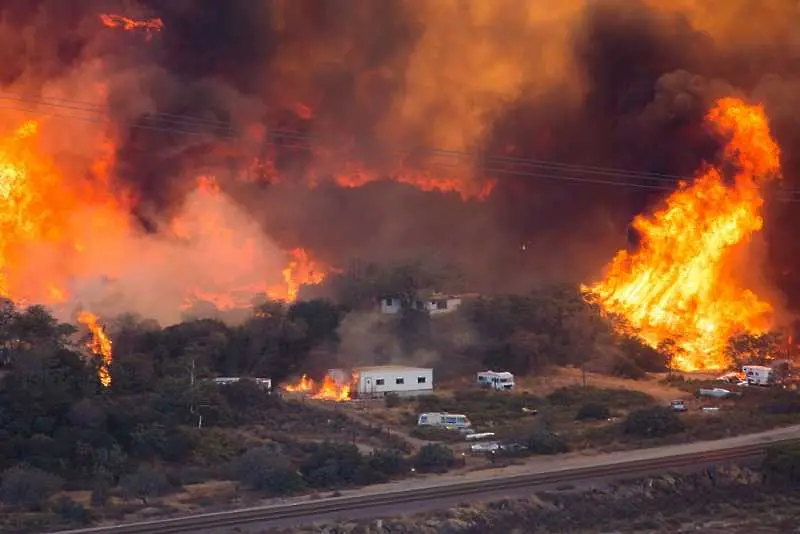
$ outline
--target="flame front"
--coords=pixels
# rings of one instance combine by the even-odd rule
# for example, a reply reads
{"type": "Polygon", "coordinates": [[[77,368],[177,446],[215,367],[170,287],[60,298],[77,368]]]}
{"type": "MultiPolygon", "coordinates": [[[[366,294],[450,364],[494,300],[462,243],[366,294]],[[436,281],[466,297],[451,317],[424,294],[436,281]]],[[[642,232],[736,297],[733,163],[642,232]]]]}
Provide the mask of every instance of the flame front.
{"type": "Polygon", "coordinates": [[[110,368],[112,361],[112,342],[99,322],[97,316],[88,311],[83,311],[78,315],[77,320],[79,323],[85,325],[90,330],[92,337],[91,341],[87,345],[91,352],[102,359],[102,363],[98,369],[98,377],[101,383],[105,387],[110,386],[111,382],[110,368]]]}
{"type": "Polygon", "coordinates": [[[326,375],[321,384],[317,383],[304,374],[297,383],[284,386],[284,388],[287,392],[291,392],[311,394],[311,398],[317,400],[335,401],[340,402],[350,400],[352,391],[353,384],[357,383],[358,375],[354,373],[349,383],[339,384],[331,374],[326,375]]]}
{"type": "Polygon", "coordinates": [[[761,333],[770,327],[772,307],[734,278],[731,252],[734,246],[745,242],[763,227],[761,185],[779,175],[779,148],[771,136],[766,115],[761,106],[750,106],[735,98],[726,98],[718,101],[706,119],[729,139],[724,151],[725,159],[737,168],[732,185],[726,185],[719,169],[710,168],[689,184],[681,183],[677,191],[667,198],[664,207],[650,215],[637,217],[632,224],[641,236],[640,248],[636,252],[619,251],[607,268],[605,279],[583,289],[600,304],[606,313],[623,316],[645,342],[654,347],[666,339],[674,340],[680,348],[672,364],[677,368],[687,370],[724,368],[729,362],[723,350],[730,336],[741,331],[761,333]]]}

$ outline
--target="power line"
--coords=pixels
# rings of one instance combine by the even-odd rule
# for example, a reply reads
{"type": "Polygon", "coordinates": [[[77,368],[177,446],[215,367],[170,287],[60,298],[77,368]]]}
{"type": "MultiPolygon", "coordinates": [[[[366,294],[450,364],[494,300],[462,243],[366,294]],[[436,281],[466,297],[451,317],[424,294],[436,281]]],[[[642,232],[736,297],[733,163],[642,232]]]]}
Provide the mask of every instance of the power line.
{"type": "MultiPolygon", "coordinates": [[[[660,173],[651,173],[598,166],[581,165],[506,156],[491,156],[481,159],[474,153],[424,147],[406,148],[378,144],[374,146],[399,157],[414,155],[445,156],[456,160],[451,162],[428,160],[425,164],[440,167],[453,167],[459,164],[459,160],[480,161],[477,168],[491,175],[505,175],[558,180],[567,182],[616,186],[652,190],[671,191],[687,179],[679,176],[660,173]],[[606,179],[610,177],[635,179],[642,183],[606,179]],[[509,165],[513,167],[498,167],[498,165],[509,165]]],[[[158,112],[125,123],[128,127],[170,134],[208,136],[226,140],[239,140],[243,137],[225,121],[158,112]]],[[[103,108],[89,103],[64,99],[46,99],[0,92],[0,101],[30,104],[38,107],[0,106],[2,109],[94,123],[108,123],[108,115],[103,108]],[[63,113],[42,111],[38,106],[67,111],[63,113]],[[87,115],[77,115],[81,112],[87,115]]],[[[283,130],[271,130],[265,145],[270,146],[283,146],[280,141],[297,141],[305,143],[292,148],[313,150],[312,140],[324,143],[323,138],[298,132],[283,130]]],[[[774,188],[778,191],[792,195],[800,195],[800,189],[774,188]]],[[[783,202],[800,202],[800,198],[775,198],[783,202]]],[[[360,153],[357,149],[349,153],[360,153]]]]}

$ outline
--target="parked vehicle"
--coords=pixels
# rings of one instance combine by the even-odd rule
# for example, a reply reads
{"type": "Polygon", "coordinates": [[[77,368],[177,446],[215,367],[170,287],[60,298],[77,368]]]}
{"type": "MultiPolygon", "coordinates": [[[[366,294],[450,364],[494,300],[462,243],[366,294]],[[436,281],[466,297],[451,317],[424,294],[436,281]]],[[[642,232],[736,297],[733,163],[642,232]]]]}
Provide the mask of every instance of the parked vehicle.
{"type": "Polygon", "coordinates": [[[495,437],[496,433],[492,432],[473,433],[475,432],[465,435],[465,440],[470,441],[478,441],[495,437]]]}
{"type": "Polygon", "coordinates": [[[686,412],[688,409],[686,405],[684,400],[674,400],[670,402],[670,407],[673,411],[678,412],[686,412]]]}
{"type": "Polygon", "coordinates": [[[741,392],[734,392],[724,388],[713,387],[715,388],[701,388],[696,391],[696,396],[699,397],[725,398],[734,397],[740,397],[742,396],[741,392]]]}
{"type": "Polygon", "coordinates": [[[495,452],[500,449],[500,444],[494,440],[489,442],[483,442],[472,444],[469,449],[471,453],[486,453],[495,452]]]}
{"type": "Polygon", "coordinates": [[[768,386],[773,385],[776,381],[776,373],[774,369],[770,367],[754,365],[747,365],[742,368],[746,376],[746,380],[749,385],[768,386]]]}
{"type": "Polygon", "coordinates": [[[489,370],[487,371],[477,373],[477,382],[480,386],[500,391],[509,391],[514,389],[514,375],[509,372],[497,372],[489,370]]]}
{"type": "Polygon", "coordinates": [[[468,428],[472,426],[470,421],[464,414],[438,413],[426,413],[420,414],[417,425],[422,426],[436,426],[455,429],[468,428]]]}

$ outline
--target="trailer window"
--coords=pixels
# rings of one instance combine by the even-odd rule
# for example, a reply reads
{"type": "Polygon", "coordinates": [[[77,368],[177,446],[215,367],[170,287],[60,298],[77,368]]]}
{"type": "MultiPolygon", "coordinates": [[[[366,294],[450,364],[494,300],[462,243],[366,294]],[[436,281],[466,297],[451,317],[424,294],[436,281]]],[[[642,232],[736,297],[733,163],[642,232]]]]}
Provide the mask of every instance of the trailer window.
{"type": "Polygon", "coordinates": [[[376,378],[375,383],[377,386],[381,386],[384,385],[385,381],[385,380],[381,378],[382,379],[377,379],[376,378]]]}
{"type": "Polygon", "coordinates": [[[396,384],[399,385],[403,385],[404,383],[404,379],[402,378],[396,378],[396,384]]]}
{"type": "Polygon", "coordinates": [[[426,383],[426,377],[422,376],[421,376],[417,378],[417,380],[418,384],[422,384],[426,383]]]}

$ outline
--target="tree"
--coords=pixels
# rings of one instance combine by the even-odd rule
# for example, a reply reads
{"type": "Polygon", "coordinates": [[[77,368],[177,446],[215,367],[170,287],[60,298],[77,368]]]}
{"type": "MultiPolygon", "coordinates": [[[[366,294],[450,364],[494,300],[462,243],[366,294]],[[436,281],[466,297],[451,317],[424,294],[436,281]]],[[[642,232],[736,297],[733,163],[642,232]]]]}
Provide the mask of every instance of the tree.
{"type": "Polygon", "coordinates": [[[659,343],[657,347],[658,352],[662,354],[666,361],[668,372],[671,374],[676,362],[678,362],[686,356],[687,352],[680,342],[681,341],[671,338],[666,338],[659,343]]]}
{"type": "Polygon", "coordinates": [[[351,444],[342,444],[330,442],[315,445],[314,450],[302,465],[300,471],[307,482],[311,485],[317,487],[332,487],[346,485],[355,482],[363,459],[356,446],[351,444]]]}
{"type": "Polygon", "coordinates": [[[763,365],[771,358],[776,357],[779,353],[783,338],[782,333],[771,331],[759,334],[741,333],[735,335],[730,338],[725,348],[725,353],[738,368],[745,364],[758,364],[763,365]]]}
{"type": "Polygon", "coordinates": [[[566,441],[562,436],[544,428],[537,428],[531,434],[528,440],[528,447],[531,452],[535,454],[557,454],[564,453],[569,451],[569,447],[566,441]]]}

